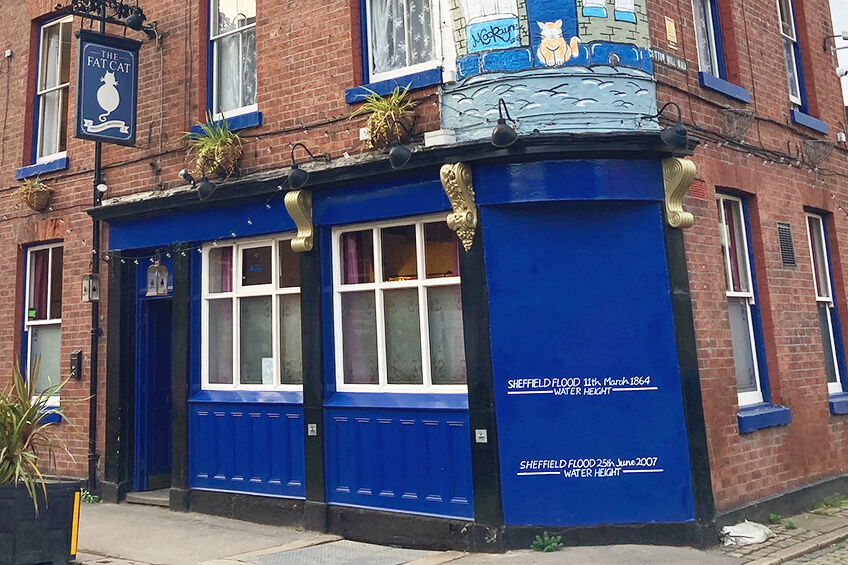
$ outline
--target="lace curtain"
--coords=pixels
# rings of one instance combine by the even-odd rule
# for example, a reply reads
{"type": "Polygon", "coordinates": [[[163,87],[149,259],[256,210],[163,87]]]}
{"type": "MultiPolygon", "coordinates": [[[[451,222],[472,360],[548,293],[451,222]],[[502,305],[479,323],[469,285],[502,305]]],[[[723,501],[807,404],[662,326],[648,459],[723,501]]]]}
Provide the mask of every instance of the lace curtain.
{"type": "Polygon", "coordinates": [[[370,0],[370,38],[372,58],[372,72],[378,74],[433,60],[433,42],[429,0],[370,0]]]}

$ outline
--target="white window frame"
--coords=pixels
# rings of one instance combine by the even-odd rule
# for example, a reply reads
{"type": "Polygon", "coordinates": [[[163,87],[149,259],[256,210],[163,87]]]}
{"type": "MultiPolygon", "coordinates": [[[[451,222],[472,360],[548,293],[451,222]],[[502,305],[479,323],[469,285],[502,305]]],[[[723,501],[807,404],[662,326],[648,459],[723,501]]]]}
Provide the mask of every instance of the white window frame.
{"type": "Polygon", "coordinates": [[[727,289],[732,289],[731,274],[731,261],[728,244],[729,240],[728,224],[724,209],[724,202],[729,201],[738,209],[740,216],[741,238],[744,244],[744,249],[739,251],[744,252],[745,266],[744,272],[740,272],[740,281],[742,276],[746,277],[748,291],[726,290],[726,298],[743,301],[747,306],[747,312],[748,328],[754,371],[756,390],[744,392],[737,392],[739,406],[746,406],[764,402],[754,329],[752,308],[755,304],[755,300],[749,248],[748,243],[747,229],[745,225],[745,212],[742,199],[718,193],[717,199],[720,218],[720,234],[722,245],[722,253],[725,266],[725,280],[727,289]]]}
{"type": "Polygon", "coordinates": [[[285,295],[301,295],[300,286],[279,288],[279,246],[281,242],[290,242],[297,234],[282,234],[276,236],[222,241],[203,245],[202,250],[203,259],[202,269],[201,362],[202,390],[287,391],[298,392],[302,391],[302,384],[281,384],[280,357],[280,312],[279,297],[285,295]],[[271,334],[274,384],[240,384],[240,339],[239,298],[270,297],[272,301],[271,334]],[[209,303],[214,300],[230,300],[233,314],[233,383],[209,383],[209,303]],[[242,270],[242,249],[271,246],[271,284],[242,286],[240,274],[242,270]],[[209,292],[209,251],[215,248],[233,247],[232,272],[232,292],[209,292]]]}
{"type": "MultiPolygon", "coordinates": [[[[48,29],[58,24],[60,37],[57,70],[61,73],[61,66],[63,62],[61,58],[62,30],[61,24],[73,23],[73,16],[68,16],[43,24],[39,30],[39,43],[36,84],[36,98],[38,117],[37,130],[34,132],[36,136],[36,163],[38,164],[50,162],[67,156],[67,150],[42,156],[42,129],[44,125],[44,96],[53,92],[63,90],[68,101],[68,108],[70,108],[69,92],[70,78],[69,72],[69,82],[62,83],[46,89],[41,89],[42,67],[44,61],[43,50],[45,46],[45,34],[48,29]]],[[[62,121],[67,121],[68,115],[62,116],[61,110],[57,116],[57,132],[61,136],[62,126],[62,121]]],[[[70,57],[64,63],[70,66],[70,57]]]]}
{"type": "Polygon", "coordinates": [[[802,105],[801,94],[802,87],[798,70],[799,70],[800,62],[796,52],[797,40],[797,30],[794,19],[794,4],[792,0],[777,0],[777,5],[779,25],[782,41],[791,43],[792,47],[791,51],[793,59],[793,64],[794,76],[786,78],[793,80],[796,86],[798,92],[798,96],[793,96],[790,87],[789,91],[789,98],[792,103],[800,106],[802,105]],[[790,18],[788,22],[783,21],[781,8],[780,4],[782,1],[786,2],[788,9],[787,17],[790,18]],[[793,35],[788,35],[785,31],[785,28],[789,28],[793,35]]]}
{"type": "Polygon", "coordinates": [[[335,355],[336,367],[336,389],[340,392],[374,392],[467,394],[467,384],[432,384],[430,352],[429,315],[426,289],[441,286],[460,286],[461,276],[426,278],[424,224],[445,221],[443,215],[407,218],[401,220],[348,225],[334,228],[332,232],[335,355]],[[419,292],[419,315],[423,384],[391,384],[387,382],[386,335],[383,290],[414,288],[419,292]],[[378,367],[379,384],[349,384],[344,382],[343,356],[344,352],[341,295],[347,292],[375,291],[378,367]],[[382,283],[383,275],[381,229],[414,225],[416,233],[416,251],[417,279],[382,283]],[[342,258],[340,241],[343,233],[369,230],[373,230],[374,262],[374,283],[343,284],[342,258]]]}
{"type": "MultiPolygon", "coordinates": [[[[26,335],[27,351],[25,374],[30,379],[33,361],[32,348],[32,333],[29,328],[40,327],[57,326],[61,329],[62,320],[61,315],[57,318],[48,318],[44,320],[28,320],[28,313],[31,296],[32,273],[34,266],[33,256],[34,252],[47,249],[51,250],[48,254],[47,297],[48,311],[52,302],[53,249],[64,247],[63,242],[57,242],[32,246],[27,248],[25,291],[25,298],[23,312],[24,331],[26,335]]],[[[48,400],[49,406],[60,406],[60,395],[51,395],[48,400]]],[[[61,367],[61,344],[58,353],[61,367]]],[[[62,380],[60,375],[58,379],[62,380]]]]}
{"type": "MultiPolygon", "coordinates": [[[[238,27],[217,35],[219,12],[218,8],[219,0],[210,0],[209,40],[211,44],[212,56],[212,74],[211,78],[212,98],[212,108],[213,120],[219,120],[258,111],[258,102],[222,112],[220,110],[218,84],[218,57],[219,52],[217,41],[235,34],[240,34],[247,30],[256,28],[256,22],[238,27]]],[[[239,73],[238,79],[241,86],[242,73],[239,73]]],[[[256,94],[258,101],[258,87],[256,94]]],[[[241,54],[241,41],[239,53],[241,54]]],[[[241,55],[239,59],[243,62],[241,55]]]]}
{"type": "Polygon", "coordinates": [[[832,310],[835,306],[833,299],[833,291],[830,273],[829,253],[825,236],[825,224],[821,215],[810,213],[805,213],[806,225],[816,299],[817,307],[821,304],[826,305],[827,318],[829,329],[829,334],[834,370],[836,377],[836,383],[827,382],[829,394],[841,393],[843,391],[836,347],[832,315],[832,310]],[[821,293],[817,283],[816,272],[816,266],[814,258],[813,235],[810,229],[810,220],[818,222],[821,235],[821,248],[824,254],[822,258],[825,274],[826,294],[821,293]]]}
{"type": "Polygon", "coordinates": [[[433,45],[433,59],[429,61],[420,63],[381,73],[374,73],[371,23],[371,0],[365,0],[366,9],[365,20],[368,68],[368,82],[373,83],[438,68],[442,65],[442,30],[440,12],[440,0],[428,0],[430,4],[431,34],[433,45]]]}
{"type": "MultiPolygon", "coordinates": [[[[693,0],[693,18],[696,18],[697,10],[695,6],[696,3],[706,4],[706,20],[705,25],[708,37],[707,38],[709,45],[705,46],[698,39],[697,29],[695,34],[696,38],[696,45],[700,55],[705,47],[709,49],[709,56],[711,63],[712,71],[701,68],[700,70],[717,77],[722,78],[721,75],[718,57],[718,48],[716,40],[716,31],[714,23],[712,8],[713,4],[716,0],[693,0]]],[[[698,24],[696,20],[695,24],[696,28],[698,24]]],[[[700,57],[699,58],[699,68],[700,66],[700,57]]]]}

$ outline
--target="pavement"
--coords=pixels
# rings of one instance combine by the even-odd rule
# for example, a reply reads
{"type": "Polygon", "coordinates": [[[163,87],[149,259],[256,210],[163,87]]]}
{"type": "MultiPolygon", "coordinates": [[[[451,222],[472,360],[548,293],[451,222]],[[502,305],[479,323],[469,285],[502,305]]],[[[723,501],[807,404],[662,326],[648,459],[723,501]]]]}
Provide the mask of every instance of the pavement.
{"type": "Polygon", "coordinates": [[[139,505],[98,503],[82,505],[77,563],[92,565],[440,565],[447,562],[453,565],[644,565],[775,565],[786,563],[793,565],[848,565],[848,505],[837,508],[826,508],[788,518],[776,525],[768,525],[777,534],[765,543],[742,547],[716,547],[706,551],[678,547],[631,545],[584,547],[566,547],[556,552],[544,553],[528,550],[513,551],[502,554],[469,554],[457,552],[430,552],[364,544],[329,535],[289,528],[261,525],[194,513],[176,513],[160,507],[139,505]]]}

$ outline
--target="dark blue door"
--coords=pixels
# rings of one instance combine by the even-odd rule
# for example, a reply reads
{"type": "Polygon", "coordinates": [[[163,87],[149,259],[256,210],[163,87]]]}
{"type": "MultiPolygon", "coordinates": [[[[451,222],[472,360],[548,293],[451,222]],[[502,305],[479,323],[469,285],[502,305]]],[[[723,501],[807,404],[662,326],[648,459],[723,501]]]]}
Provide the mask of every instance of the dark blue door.
{"type": "Polygon", "coordinates": [[[171,433],[171,338],[172,308],[170,299],[141,300],[141,323],[139,329],[139,375],[137,395],[137,409],[136,490],[152,490],[170,487],[172,438],[171,433]]]}

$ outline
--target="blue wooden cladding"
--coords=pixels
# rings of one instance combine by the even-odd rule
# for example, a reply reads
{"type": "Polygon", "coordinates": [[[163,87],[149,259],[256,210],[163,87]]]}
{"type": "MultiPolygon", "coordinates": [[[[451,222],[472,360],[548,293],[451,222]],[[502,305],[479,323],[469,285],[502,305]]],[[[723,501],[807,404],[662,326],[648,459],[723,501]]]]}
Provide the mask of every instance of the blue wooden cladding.
{"type": "Polygon", "coordinates": [[[232,403],[200,402],[189,400],[189,482],[191,488],[303,498],[305,494],[303,411],[300,405],[261,403],[232,403]]]}
{"type": "Polygon", "coordinates": [[[473,519],[473,507],[469,424],[467,411],[404,410],[327,408],[325,412],[325,434],[327,502],[456,518],[473,519]]]}

